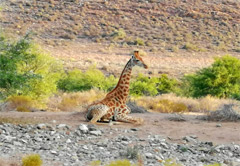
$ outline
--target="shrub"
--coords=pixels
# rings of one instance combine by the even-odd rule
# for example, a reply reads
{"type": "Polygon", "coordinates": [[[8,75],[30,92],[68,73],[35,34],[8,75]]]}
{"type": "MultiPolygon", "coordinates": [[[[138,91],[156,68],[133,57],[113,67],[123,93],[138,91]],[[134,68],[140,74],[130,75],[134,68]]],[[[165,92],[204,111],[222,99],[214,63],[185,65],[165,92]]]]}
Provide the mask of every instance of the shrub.
{"type": "Polygon", "coordinates": [[[89,90],[93,88],[98,88],[98,89],[107,91],[111,89],[116,85],[117,81],[117,79],[112,75],[108,77],[105,77],[103,73],[99,70],[94,67],[90,67],[84,74],[82,71],[76,69],[69,72],[68,72],[67,76],[59,81],[58,85],[59,89],[70,92],[77,91],[84,91],[89,90]]]}
{"type": "Polygon", "coordinates": [[[157,87],[158,91],[160,94],[173,92],[177,91],[177,87],[178,83],[177,80],[170,78],[165,74],[162,74],[158,79],[157,87]]]}
{"type": "Polygon", "coordinates": [[[6,98],[11,95],[19,95],[28,96],[33,99],[40,100],[44,100],[57,90],[57,82],[61,76],[62,70],[62,66],[52,57],[44,53],[37,45],[33,44],[28,35],[14,43],[7,41],[5,38],[1,38],[0,43],[1,46],[0,51],[0,87],[1,91],[0,94],[2,98],[6,98]]]}
{"type": "Polygon", "coordinates": [[[124,152],[120,153],[120,155],[129,159],[138,159],[139,155],[139,150],[137,146],[135,145],[132,147],[128,147],[126,151],[127,152],[124,152]]]}
{"type": "Polygon", "coordinates": [[[130,87],[130,94],[134,96],[144,96],[142,95],[152,96],[157,95],[158,92],[156,87],[157,79],[158,78],[149,78],[141,74],[139,74],[137,78],[133,81],[131,82],[130,87]]]}
{"type": "Polygon", "coordinates": [[[20,106],[19,108],[19,106],[15,109],[19,112],[30,112],[32,111],[27,108],[23,106],[20,106]]]}
{"type": "Polygon", "coordinates": [[[186,43],[183,47],[183,49],[185,49],[189,51],[201,51],[201,49],[196,45],[190,43],[186,43]]]}
{"type": "Polygon", "coordinates": [[[195,74],[191,75],[185,76],[185,80],[184,85],[189,85],[188,91],[186,94],[190,95],[194,97],[199,97],[209,95],[226,98],[229,97],[233,97],[238,98],[240,89],[240,61],[236,58],[228,55],[221,58],[216,58],[214,63],[210,67],[202,69],[195,74]]]}
{"type": "Polygon", "coordinates": [[[210,112],[210,114],[206,116],[203,116],[203,119],[215,121],[240,121],[240,115],[239,108],[233,107],[237,105],[231,104],[225,104],[227,105],[222,105],[224,106],[220,109],[216,111],[212,112],[210,112]]]}
{"type": "Polygon", "coordinates": [[[145,43],[141,38],[137,38],[134,42],[135,45],[144,46],[145,44],[145,43]]]}
{"type": "Polygon", "coordinates": [[[130,94],[132,94],[134,96],[144,96],[142,95],[150,96],[154,96],[158,94],[162,94],[176,91],[177,89],[177,82],[175,79],[167,78],[169,77],[165,74],[163,74],[159,77],[152,77],[150,78],[141,74],[139,74],[137,78],[133,81],[132,82],[130,86],[130,94]]]}
{"type": "Polygon", "coordinates": [[[125,33],[124,29],[118,29],[120,30],[115,30],[113,34],[110,36],[112,36],[114,40],[118,40],[123,39],[126,37],[126,33],[125,33]]]}
{"type": "Polygon", "coordinates": [[[31,154],[33,155],[29,155],[27,156],[22,158],[22,166],[41,166],[42,165],[42,161],[40,157],[40,155],[36,154],[31,154]]]}
{"type": "Polygon", "coordinates": [[[30,112],[30,109],[34,107],[36,105],[35,102],[36,101],[33,101],[30,97],[26,96],[10,96],[7,100],[8,103],[9,101],[10,107],[11,109],[15,109],[20,112],[30,112]]]}
{"type": "Polygon", "coordinates": [[[171,101],[167,99],[161,99],[163,100],[159,100],[157,104],[154,106],[157,108],[153,108],[159,112],[167,113],[178,112],[184,112],[188,111],[188,110],[187,106],[183,103],[176,103],[171,101]]]}

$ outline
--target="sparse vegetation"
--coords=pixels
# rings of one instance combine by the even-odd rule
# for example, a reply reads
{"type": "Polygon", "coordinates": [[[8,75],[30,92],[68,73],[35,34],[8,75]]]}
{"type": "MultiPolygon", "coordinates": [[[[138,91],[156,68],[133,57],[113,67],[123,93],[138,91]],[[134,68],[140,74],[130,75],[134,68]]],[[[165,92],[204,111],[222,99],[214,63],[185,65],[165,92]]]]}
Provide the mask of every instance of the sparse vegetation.
{"type": "Polygon", "coordinates": [[[139,154],[140,156],[139,151],[139,149],[136,145],[132,147],[128,147],[126,151],[127,152],[123,152],[119,154],[125,158],[131,159],[135,159],[135,160],[139,158],[140,157],[139,154]]]}
{"type": "Polygon", "coordinates": [[[153,1],[146,3],[131,1],[126,2],[122,0],[115,2],[104,3],[96,1],[84,2],[80,5],[78,1],[71,1],[68,3],[57,1],[53,3],[50,1],[45,2],[39,1],[22,2],[8,1],[4,0],[4,4],[8,7],[2,9],[3,13],[1,25],[12,34],[25,34],[28,29],[34,29],[40,39],[46,40],[51,39],[77,40],[82,38],[86,38],[96,42],[107,43],[110,41],[117,45],[121,46],[127,43],[131,45],[147,46],[151,48],[158,47],[165,50],[178,51],[177,46],[181,48],[185,47],[187,50],[196,52],[214,49],[225,51],[237,51],[239,46],[239,32],[240,30],[235,21],[239,19],[240,11],[239,2],[227,2],[223,1],[216,3],[213,1],[206,3],[202,1],[195,2],[197,7],[192,7],[193,4],[182,1],[178,1],[178,3],[173,3],[169,0],[163,2],[153,1]],[[166,47],[161,45],[165,40],[170,45],[166,47]],[[173,10],[165,10],[170,7],[173,10]],[[129,11],[134,11],[130,15],[129,11]],[[152,41],[150,45],[148,41],[152,41]]]}

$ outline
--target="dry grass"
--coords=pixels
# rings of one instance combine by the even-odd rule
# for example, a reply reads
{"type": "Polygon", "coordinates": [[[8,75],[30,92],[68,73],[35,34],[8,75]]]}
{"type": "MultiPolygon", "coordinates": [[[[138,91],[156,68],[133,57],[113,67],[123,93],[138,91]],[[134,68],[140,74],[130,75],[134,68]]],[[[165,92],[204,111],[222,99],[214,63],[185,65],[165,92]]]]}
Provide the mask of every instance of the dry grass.
{"type": "Polygon", "coordinates": [[[48,110],[53,111],[75,111],[80,112],[78,111],[83,111],[86,106],[96,101],[101,99],[105,96],[105,92],[95,89],[90,89],[92,90],[80,92],[66,93],[61,94],[57,96],[51,98],[49,103],[48,104],[48,110]]]}
{"type": "Polygon", "coordinates": [[[233,104],[231,103],[239,104],[239,102],[234,100],[228,99],[220,99],[209,96],[204,97],[202,98],[196,99],[184,97],[179,97],[173,94],[165,94],[160,96],[152,97],[144,97],[136,98],[134,99],[137,104],[143,107],[152,112],[166,112],[170,113],[177,112],[205,112],[215,111],[217,110],[225,104],[233,104]]]}
{"type": "MultiPolygon", "coordinates": [[[[136,102],[136,104],[146,109],[151,112],[172,113],[194,112],[207,113],[219,110],[223,105],[233,104],[236,105],[240,105],[239,101],[228,99],[219,99],[214,97],[208,96],[201,98],[197,99],[177,96],[174,94],[164,94],[159,96],[153,97],[146,96],[135,98],[131,98],[132,101],[136,102]]],[[[62,111],[68,111],[72,112],[74,111],[79,112],[84,111],[87,106],[92,103],[103,99],[106,94],[105,92],[95,89],[90,90],[82,92],[66,93],[62,93],[51,98],[50,99],[48,105],[48,111],[55,111],[53,112],[62,111]]]]}
{"type": "Polygon", "coordinates": [[[6,102],[7,107],[3,108],[6,109],[3,111],[7,111],[16,110],[20,112],[31,112],[31,109],[35,107],[36,107],[35,101],[33,101],[30,97],[26,96],[10,96],[7,100],[7,104],[6,102]]]}

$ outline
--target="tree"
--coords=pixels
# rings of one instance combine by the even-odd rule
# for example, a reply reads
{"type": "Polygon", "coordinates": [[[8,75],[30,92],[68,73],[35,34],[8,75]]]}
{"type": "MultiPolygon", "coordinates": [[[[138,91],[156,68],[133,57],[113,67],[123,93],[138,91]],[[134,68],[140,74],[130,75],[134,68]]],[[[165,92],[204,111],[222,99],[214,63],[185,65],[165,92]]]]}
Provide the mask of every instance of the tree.
{"type": "Polygon", "coordinates": [[[194,97],[199,97],[203,96],[210,95],[222,98],[231,97],[235,97],[240,96],[240,60],[234,57],[227,55],[220,58],[216,58],[214,63],[210,67],[202,69],[195,74],[186,76],[185,78],[186,82],[186,85],[189,84],[190,88],[187,89],[191,90],[188,92],[194,97]]]}
{"type": "Polygon", "coordinates": [[[52,57],[45,53],[36,45],[30,40],[28,35],[27,35],[16,42],[12,42],[8,41],[5,37],[0,37],[0,92],[1,98],[6,98],[12,95],[22,95],[31,97],[33,99],[38,99],[42,100],[48,97],[57,90],[57,82],[60,78],[63,70],[62,66],[52,57]]]}

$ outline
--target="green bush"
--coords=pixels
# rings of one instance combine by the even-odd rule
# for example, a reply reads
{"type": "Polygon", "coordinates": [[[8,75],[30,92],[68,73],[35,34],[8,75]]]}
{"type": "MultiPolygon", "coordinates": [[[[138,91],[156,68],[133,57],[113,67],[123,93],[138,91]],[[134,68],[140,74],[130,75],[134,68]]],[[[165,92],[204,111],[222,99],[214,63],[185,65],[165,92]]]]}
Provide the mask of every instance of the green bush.
{"type": "Polygon", "coordinates": [[[60,80],[58,84],[59,89],[70,92],[77,91],[85,91],[94,88],[98,88],[98,89],[107,91],[113,88],[117,83],[117,79],[112,75],[108,77],[105,77],[103,73],[99,70],[94,67],[90,67],[84,74],[82,71],[76,69],[71,71],[67,73],[66,77],[60,80]]]}
{"type": "Polygon", "coordinates": [[[174,78],[169,78],[166,74],[162,74],[161,77],[158,78],[157,88],[159,93],[161,94],[166,93],[175,92],[179,89],[177,89],[178,84],[177,80],[173,79],[174,78]]]}
{"type": "Polygon", "coordinates": [[[152,77],[150,78],[141,74],[139,74],[137,78],[134,80],[132,82],[130,86],[130,94],[134,96],[144,96],[142,95],[150,96],[154,96],[158,94],[168,93],[171,92],[175,92],[177,88],[178,83],[177,82],[175,79],[167,78],[169,77],[165,74],[163,74],[159,77],[152,77]]]}
{"type": "Polygon", "coordinates": [[[27,156],[22,158],[22,166],[41,166],[42,165],[42,161],[40,157],[40,155],[36,154],[31,154],[33,155],[29,155],[27,156]]]}
{"type": "Polygon", "coordinates": [[[57,90],[57,82],[60,78],[63,70],[61,65],[52,57],[45,53],[40,49],[31,41],[27,35],[16,42],[11,42],[4,38],[5,37],[0,37],[0,92],[1,98],[7,98],[8,96],[17,95],[29,96],[33,99],[40,100],[46,99],[48,97],[57,90]]]}
{"type": "Polygon", "coordinates": [[[130,87],[130,94],[134,96],[144,96],[142,95],[154,96],[158,94],[158,91],[156,87],[157,79],[158,78],[152,77],[154,78],[149,78],[143,75],[144,74],[139,74],[137,78],[131,82],[130,87]]]}
{"type": "Polygon", "coordinates": [[[240,86],[240,61],[236,58],[228,55],[221,58],[216,58],[214,63],[210,67],[202,69],[195,74],[185,76],[183,83],[183,86],[185,86],[185,94],[191,96],[195,97],[199,97],[209,95],[218,97],[223,98],[233,97],[234,98],[239,98],[240,86]]]}

